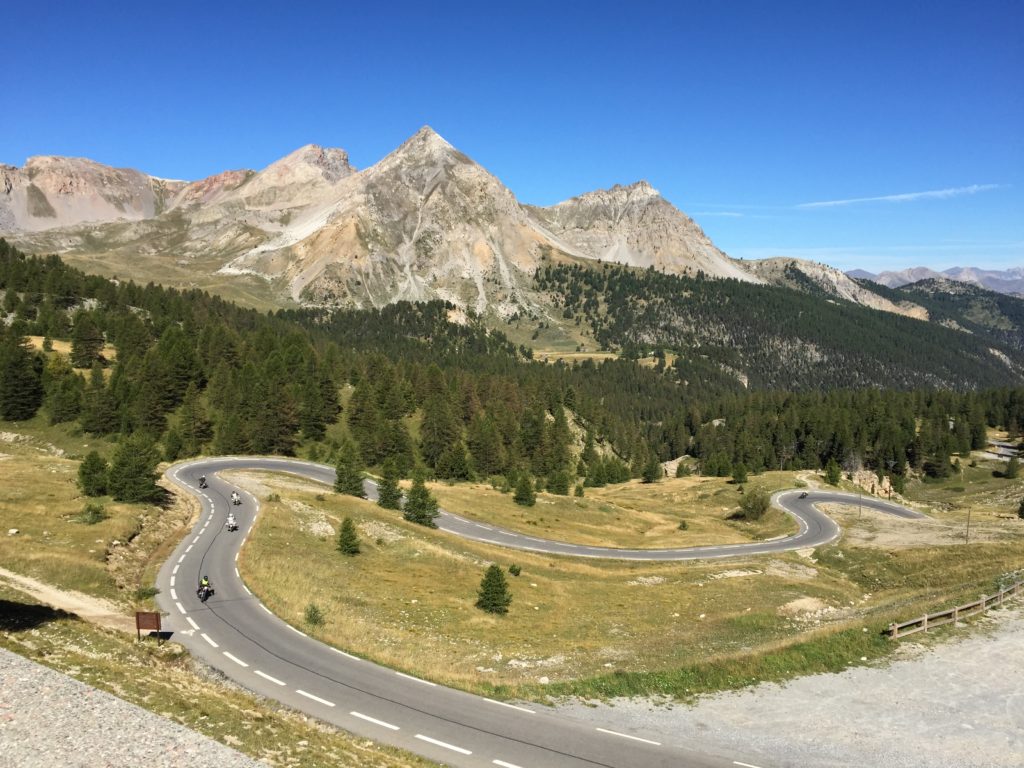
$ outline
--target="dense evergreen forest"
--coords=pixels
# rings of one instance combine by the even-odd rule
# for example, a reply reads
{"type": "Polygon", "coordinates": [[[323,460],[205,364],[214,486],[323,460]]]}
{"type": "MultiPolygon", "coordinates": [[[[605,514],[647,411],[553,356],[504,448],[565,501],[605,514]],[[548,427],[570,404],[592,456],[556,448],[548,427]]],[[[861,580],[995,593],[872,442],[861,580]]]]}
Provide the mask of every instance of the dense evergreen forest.
{"type": "MultiPolygon", "coordinates": [[[[398,303],[380,310],[344,311],[303,310],[261,314],[199,291],[180,291],[86,275],[54,257],[27,257],[0,239],[0,421],[23,421],[37,416],[119,442],[130,438],[139,454],[155,446],[166,461],[204,453],[296,454],[378,469],[386,465],[407,478],[418,467],[441,479],[503,476],[512,487],[526,475],[553,492],[568,493],[576,483],[595,485],[654,475],[652,463],[687,453],[706,474],[729,474],[740,465],[748,471],[864,464],[899,478],[917,469],[938,475],[950,471],[950,455],[983,444],[986,426],[1007,426],[1015,435],[1024,423],[1024,390],[1003,388],[977,392],[848,389],[825,392],[747,392],[706,353],[680,348],[676,362],[648,367],[628,359],[553,365],[532,361],[526,351],[476,321],[449,323],[450,305],[398,303]],[[42,345],[30,345],[28,336],[43,337],[42,345]]],[[[573,279],[565,307],[570,310],[590,300],[585,281],[573,279]]],[[[606,284],[600,302],[620,291],[606,284]]]]}
{"type": "MultiPolygon", "coordinates": [[[[558,265],[537,270],[536,283],[562,311],[564,320],[588,325],[595,339],[605,347],[620,349],[627,355],[662,348],[680,353],[687,367],[702,359],[744,376],[751,389],[816,390],[869,387],[903,389],[921,388],[972,389],[1022,383],[1021,331],[1018,327],[1015,344],[1005,335],[987,332],[980,338],[961,331],[791,289],[751,284],[733,280],[707,280],[605,265],[600,268],[558,265]]],[[[1008,302],[1024,308],[1024,302],[1004,296],[1008,302]]],[[[934,296],[930,305],[938,308],[942,300],[934,296]]]]}

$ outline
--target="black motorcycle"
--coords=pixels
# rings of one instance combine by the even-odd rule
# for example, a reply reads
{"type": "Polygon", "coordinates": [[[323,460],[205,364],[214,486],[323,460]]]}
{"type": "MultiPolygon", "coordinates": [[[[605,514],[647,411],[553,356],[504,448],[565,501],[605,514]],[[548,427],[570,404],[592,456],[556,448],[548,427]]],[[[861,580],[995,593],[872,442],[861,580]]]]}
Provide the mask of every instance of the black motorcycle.
{"type": "Polygon", "coordinates": [[[212,586],[208,585],[202,585],[197,589],[196,593],[201,602],[205,603],[210,597],[214,595],[214,590],[212,586]]]}
{"type": "Polygon", "coordinates": [[[199,478],[199,482],[198,484],[200,489],[206,489],[208,486],[205,476],[203,476],[199,478]]]}

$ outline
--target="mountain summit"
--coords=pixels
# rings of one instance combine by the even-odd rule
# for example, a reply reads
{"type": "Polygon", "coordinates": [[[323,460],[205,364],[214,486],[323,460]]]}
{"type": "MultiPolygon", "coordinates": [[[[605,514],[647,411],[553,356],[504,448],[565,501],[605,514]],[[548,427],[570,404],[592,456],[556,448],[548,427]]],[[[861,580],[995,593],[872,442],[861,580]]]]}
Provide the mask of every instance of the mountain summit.
{"type": "Polygon", "coordinates": [[[164,181],[130,169],[112,169],[90,161],[65,158],[33,158],[21,169],[0,165],[0,233],[27,249],[89,258],[93,263],[130,264],[145,272],[179,269],[183,281],[194,285],[199,276],[254,276],[266,281],[278,292],[300,303],[375,306],[403,299],[442,298],[463,307],[507,317],[532,306],[532,276],[546,259],[607,261],[668,272],[761,281],[715,247],[695,222],[671,205],[647,181],[590,192],[547,208],[522,205],[499,180],[428,126],[424,126],[392,152],[365,170],[353,169],[344,150],[305,145],[259,171],[228,171],[193,183],[164,181]]]}

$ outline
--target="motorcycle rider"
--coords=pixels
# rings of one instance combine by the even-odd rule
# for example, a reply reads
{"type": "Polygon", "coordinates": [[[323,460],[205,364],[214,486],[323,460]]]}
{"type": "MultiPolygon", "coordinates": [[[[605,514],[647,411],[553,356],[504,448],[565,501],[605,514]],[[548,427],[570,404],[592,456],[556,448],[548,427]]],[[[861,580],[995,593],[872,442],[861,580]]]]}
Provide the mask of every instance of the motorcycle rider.
{"type": "Polygon", "coordinates": [[[235,518],[233,514],[229,513],[227,517],[226,526],[229,530],[233,530],[237,529],[237,523],[235,518]]]}
{"type": "Polygon", "coordinates": [[[199,477],[199,487],[202,488],[206,488],[207,486],[206,476],[204,475],[203,475],[199,477]]]}

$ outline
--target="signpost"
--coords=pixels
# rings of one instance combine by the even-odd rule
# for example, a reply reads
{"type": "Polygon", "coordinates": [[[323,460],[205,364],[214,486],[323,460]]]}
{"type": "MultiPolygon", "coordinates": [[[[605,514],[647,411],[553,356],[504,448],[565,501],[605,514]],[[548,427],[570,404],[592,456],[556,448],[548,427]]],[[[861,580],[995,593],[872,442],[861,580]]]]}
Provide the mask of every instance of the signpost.
{"type": "Polygon", "coordinates": [[[158,612],[145,612],[137,611],[135,615],[138,641],[141,641],[141,634],[143,630],[149,632],[156,631],[158,646],[162,641],[161,629],[161,614],[158,612]]]}

